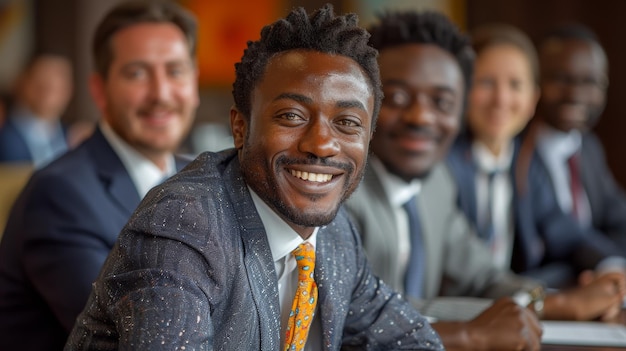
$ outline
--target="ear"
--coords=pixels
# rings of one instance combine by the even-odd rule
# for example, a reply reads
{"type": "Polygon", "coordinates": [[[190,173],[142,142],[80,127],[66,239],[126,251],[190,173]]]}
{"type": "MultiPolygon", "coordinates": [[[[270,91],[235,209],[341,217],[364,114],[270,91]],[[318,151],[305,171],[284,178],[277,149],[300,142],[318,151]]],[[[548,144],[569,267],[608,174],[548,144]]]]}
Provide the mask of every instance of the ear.
{"type": "Polygon", "coordinates": [[[235,148],[239,150],[242,149],[245,141],[245,137],[247,134],[248,122],[244,115],[240,112],[233,106],[230,111],[230,120],[231,130],[233,135],[235,148]]]}
{"type": "Polygon", "coordinates": [[[89,79],[89,88],[93,99],[103,118],[106,118],[107,101],[105,84],[104,80],[100,74],[96,73],[92,73],[89,79]]]}

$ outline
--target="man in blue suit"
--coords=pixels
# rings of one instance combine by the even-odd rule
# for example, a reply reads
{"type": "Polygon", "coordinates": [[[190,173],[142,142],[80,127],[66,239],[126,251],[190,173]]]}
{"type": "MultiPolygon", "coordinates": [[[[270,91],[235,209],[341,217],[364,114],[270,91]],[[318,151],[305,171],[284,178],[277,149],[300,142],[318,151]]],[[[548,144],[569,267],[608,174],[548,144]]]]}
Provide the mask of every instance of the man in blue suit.
{"type": "Polygon", "coordinates": [[[439,339],[426,320],[399,295],[372,274],[356,231],[339,205],[353,192],[362,177],[373,128],[382,97],[375,49],[368,46],[368,33],[357,25],[356,15],[336,16],[330,4],[311,14],[296,8],[285,18],[263,28],[259,41],[250,41],[240,63],[236,64],[236,78],[233,89],[235,105],[229,113],[236,149],[201,154],[190,166],[147,195],[120,235],[95,285],[86,308],[78,319],[65,349],[98,349],[169,350],[180,348],[214,350],[336,350],[443,349],[439,339]],[[312,300],[314,313],[303,320],[311,328],[298,334],[302,342],[291,346],[287,327],[292,297],[300,277],[292,251],[301,245],[315,250],[313,275],[318,293],[312,300]]]}
{"type": "Polygon", "coordinates": [[[0,245],[0,349],[7,350],[15,349],[24,350],[62,349],[76,318],[86,303],[92,284],[123,226],[148,190],[183,167],[186,161],[173,154],[191,126],[198,103],[197,76],[194,59],[195,45],[195,19],[176,5],[152,3],[148,5],[124,6],[99,27],[94,40],[95,72],[90,80],[92,93],[103,118],[94,134],[81,145],[34,174],[15,204],[0,245]]]}
{"type": "Polygon", "coordinates": [[[13,102],[7,112],[5,124],[0,123],[0,162],[19,162],[32,163],[36,168],[40,168],[66,151],[68,147],[65,129],[61,122],[61,118],[72,95],[72,69],[70,63],[65,57],[51,53],[44,52],[35,54],[30,60],[17,80],[13,102]]]}

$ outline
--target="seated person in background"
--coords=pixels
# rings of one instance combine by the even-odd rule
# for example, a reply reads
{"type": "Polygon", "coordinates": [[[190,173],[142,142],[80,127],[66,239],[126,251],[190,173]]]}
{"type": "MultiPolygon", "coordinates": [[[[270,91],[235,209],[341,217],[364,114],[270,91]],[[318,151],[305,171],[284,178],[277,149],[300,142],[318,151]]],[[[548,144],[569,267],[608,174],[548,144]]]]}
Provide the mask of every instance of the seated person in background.
{"type": "Polygon", "coordinates": [[[602,145],[592,130],[604,109],[608,84],[608,63],[606,55],[596,36],[587,28],[577,25],[572,25],[557,28],[543,39],[539,47],[542,91],[532,129],[536,150],[547,168],[558,203],[564,212],[572,215],[583,228],[601,232],[618,244],[622,254],[626,254],[626,198],[622,188],[617,184],[607,163],[602,145]]]}
{"type": "Polygon", "coordinates": [[[495,24],[480,27],[472,34],[473,46],[477,54],[472,88],[469,93],[465,129],[457,139],[448,156],[448,164],[458,186],[459,206],[477,229],[477,234],[491,250],[495,262],[498,266],[539,280],[549,287],[560,288],[575,285],[579,272],[616,261],[620,253],[613,242],[602,234],[581,228],[570,215],[564,213],[558,206],[545,168],[539,159],[532,154],[520,156],[521,137],[517,137],[534,114],[539,92],[539,73],[537,55],[532,43],[523,32],[511,26],[495,24]]]}
{"type": "Polygon", "coordinates": [[[414,350],[443,350],[439,339],[426,320],[396,292],[372,275],[357,233],[340,205],[359,184],[368,154],[368,147],[382,96],[375,50],[368,46],[368,32],[358,27],[356,15],[336,16],[330,4],[309,15],[301,8],[293,10],[287,17],[263,28],[259,41],[250,41],[240,63],[236,64],[236,77],[233,88],[235,105],[229,114],[236,148],[217,153],[205,152],[184,170],[148,194],[121,233],[95,284],[86,308],[78,318],[65,350],[99,349],[172,350],[181,345],[190,349],[251,350],[387,350],[399,347],[414,350]],[[300,292],[291,303],[297,287],[300,292]]]}
{"type": "Polygon", "coordinates": [[[0,162],[32,162],[36,168],[40,168],[67,150],[68,146],[66,140],[64,128],[61,123],[61,118],[72,95],[72,70],[70,62],[65,58],[56,54],[44,53],[38,53],[30,60],[18,78],[15,87],[12,107],[8,110],[4,124],[0,124],[0,162]]]}
{"type": "Polygon", "coordinates": [[[96,30],[93,46],[96,71],[92,75],[90,85],[93,97],[101,113],[102,120],[94,134],[82,144],[35,173],[15,203],[0,245],[0,350],[29,350],[62,349],[76,318],[86,303],[92,284],[123,226],[148,190],[183,167],[188,162],[173,155],[192,123],[198,102],[197,75],[195,61],[195,20],[178,6],[168,2],[122,4],[107,15],[96,30]]]}
{"type": "MultiPolygon", "coordinates": [[[[401,12],[387,14],[380,19],[380,23],[371,27],[371,45],[379,50],[379,61],[384,97],[371,147],[372,154],[362,183],[346,204],[362,233],[364,246],[374,270],[383,280],[415,299],[432,300],[440,296],[467,296],[497,298],[539,290],[540,284],[518,276],[495,265],[487,248],[475,235],[467,219],[457,208],[455,183],[442,160],[458,132],[464,102],[471,77],[473,54],[469,41],[442,14],[401,12]]],[[[515,349],[523,345],[525,349],[539,349],[540,332],[536,318],[530,311],[517,305],[510,298],[502,298],[472,320],[433,323],[433,328],[439,333],[446,349],[515,349]]],[[[529,306],[546,319],[573,319],[616,318],[626,289],[626,283],[621,275],[603,277],[576,291],[547,295],[543,301],[541,295],[529,306]]]]}

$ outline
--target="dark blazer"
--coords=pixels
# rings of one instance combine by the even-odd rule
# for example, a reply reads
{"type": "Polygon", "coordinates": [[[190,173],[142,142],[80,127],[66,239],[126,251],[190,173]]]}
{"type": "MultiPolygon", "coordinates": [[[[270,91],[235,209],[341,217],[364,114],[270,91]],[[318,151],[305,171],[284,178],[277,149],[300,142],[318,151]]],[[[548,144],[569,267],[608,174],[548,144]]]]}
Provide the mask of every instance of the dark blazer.
{"type": "Polygon", "coordinates": [[[18,130],[12,118],[7,118],[4,124],[0,125],[0,162],[28,162],[32,161],[32,157],[31,152],[24,138],[18,130]]]}
{"type": "MultiPolygon", "coordinates": [[[[217,153],[203,153],[185,169],[162,185],[152,190],[141,203],[120,235],[95,284],[87,306],[79,316],[65,350],[113,350],[122,349],[145,350],[172,350],[183,344],[188,350],[280,350],[280,313],[277,278],[266,232],[241,174],[236,151],[232,149],[217,153]]],[[[341,209],[336,218],[329,224],[320,228],[317,238],[315,277],[319,289],[318,314],[321,321],[324,350],[379,350],[398,349],[400,344],[405,349],[443,349],[439,338],[424,318],[396,293],[372,275],[360,243],[359,236],[341,209]]]]}
{"type": "MultiPolygon", "coordinates": [[[[572,217],[560,210],[546,169],[536,156],[533,156],[527,169],[524,190],[518,187],[517,171],[520,146],[520,142],[517,138],[514,143],[514,153],[510,175],[514,187],[513,204],[514,230],[514,243],[511,267],[513,271],[540,279],[550,287],[561,287],[571,284],[581,270],[592,269],[604,258],[619,254],[613,243],[600,233],[592,230],[582,230],[572,217]]],[[[460,135],[450,151],[447,160],[458,186],[458,205],[468,216],[476,227],[477,221],[475,178],[477,170],[471,150],[471,141],[467,135],[460,135]]]]}
{"type": "Polygon", "coordinates": [[[622,254],[626,256],[626,197],[623,190],[616,182],[607,164],[603,148],[601,143],[595,135],[591,133],[583,134],[580,163],[582,182],[589,201],[592,214],[592,226],[597,230],[603,233],[618,244],[622,254]]]}
{"type": "MultiPolygon", "coordinates": [[[[14,205],[0,245],[0,349],[41,350],[61,350],[77,316],[83,308],[88,298],[91,286],[122,228],[140,201],[136,188],[121,161],[98,129],[95,133],[80,146],[69,152],[34,174],[14,205]]],[[[182,168],[186,161],[179,159],[176,167],[182,168]]]]}

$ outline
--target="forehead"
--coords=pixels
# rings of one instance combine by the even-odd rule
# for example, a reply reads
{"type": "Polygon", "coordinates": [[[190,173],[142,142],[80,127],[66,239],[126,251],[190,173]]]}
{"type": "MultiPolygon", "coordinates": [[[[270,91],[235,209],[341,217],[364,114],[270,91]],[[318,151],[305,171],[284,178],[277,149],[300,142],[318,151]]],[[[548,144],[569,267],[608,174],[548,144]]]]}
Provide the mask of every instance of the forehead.
{"type": "Polygon", "coordinates": [[[350,58],[345,56],[328,54],[315,51],[301,50],[292,50],[277,54],[269,60],[262,78],[254,88],[254,96],[266,99],[274,99],[283,94],[297,94],[309,97],[315,101],[348,100],[361,102],[371,116],[373,112],[373,89],[371,83],[358,63],[350,58]]]}
{"type": "Polygon", "coordinates": [[[576,70],[587,71],[600,74],[605,72],[607,68],[607,62],[604,52],[600,46],[596,43],[583,40],[573,39],[562,40],[558,39],[553,39],[544,44],[541,57],[542,61],[542,68],[545,70],[576,70]]]}
{"type": "Polygon", "coordinates": [[[449,53],[436,45],[428,44],[407,44],[383,49],[379,54],[379,62],[383,86],[391,81],[404,84],[415,87],[430,87],[434,86],[443,87],[461,92],[463,91],[463,75],[460,67],[456,59],[449,53]]]}
{"type": "Polygon", "coordinates": [[[486,48],[479,53],[476,59],[475,69],[477,74],[483,71],[497,71],[495,72],[505,71],[509,72],[519,70],[525,70],[524,73],[531,73],[532,69],[530,60],[524,51],[517,46],[510,44],[497,44],[486,48]]]}
{"type": "Polygon", "coordinates": [[[111,43],[114,61],[119,60],[131,59],[137,57],[143,57],[153,59],[168,59],[174,56],[185,56],[190,59],[189,47],[185,35],[176,25],[166,22],[146,22],[132,25],[122,29],[115,33],[112,38],[111,43]]]}

